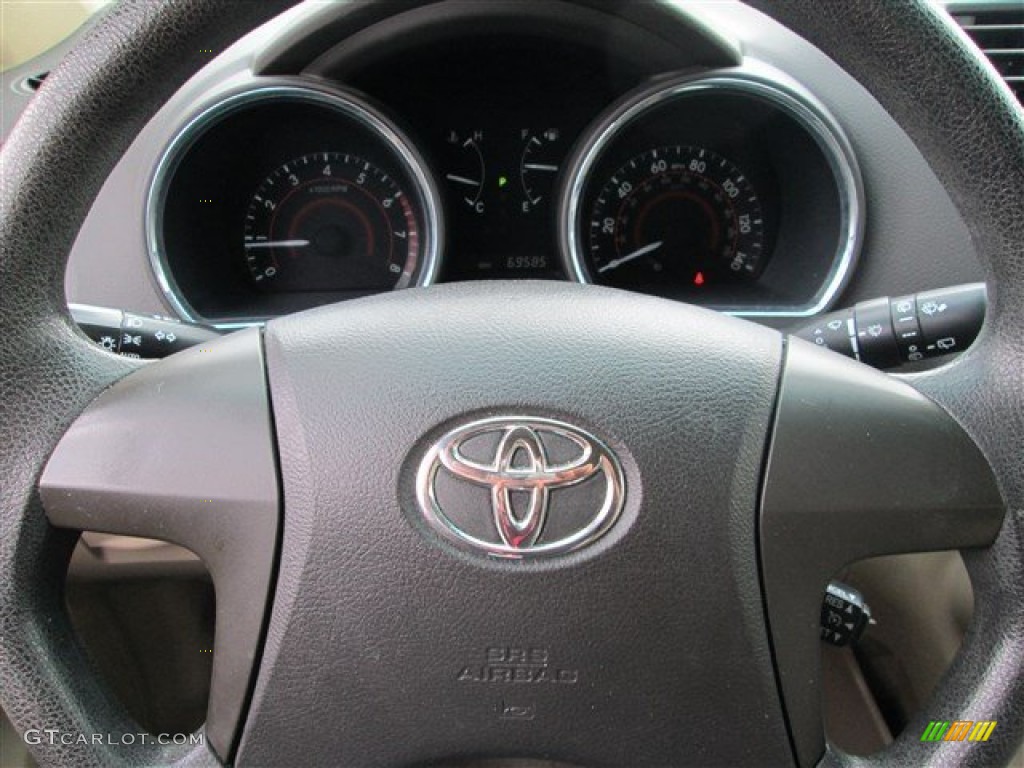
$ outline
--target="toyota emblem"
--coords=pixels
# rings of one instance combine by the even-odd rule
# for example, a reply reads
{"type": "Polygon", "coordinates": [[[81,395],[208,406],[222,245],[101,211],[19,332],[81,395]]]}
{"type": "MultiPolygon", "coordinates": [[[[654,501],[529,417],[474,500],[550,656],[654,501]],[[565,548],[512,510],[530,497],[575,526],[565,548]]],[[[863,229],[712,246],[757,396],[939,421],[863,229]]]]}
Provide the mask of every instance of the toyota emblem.
{"type": "Polygon", "coordinates": [[[602,441],[578,427],[553,419],[520,417],[494,417],[468,423],[444,434],[423,457],[417,475],[417,498],[426,522],[448,539],[495,557],[518,558],[564,554],[591,543],[607,532],[621,512],[625,490],[623,473],[617,458],[602,441]]]}

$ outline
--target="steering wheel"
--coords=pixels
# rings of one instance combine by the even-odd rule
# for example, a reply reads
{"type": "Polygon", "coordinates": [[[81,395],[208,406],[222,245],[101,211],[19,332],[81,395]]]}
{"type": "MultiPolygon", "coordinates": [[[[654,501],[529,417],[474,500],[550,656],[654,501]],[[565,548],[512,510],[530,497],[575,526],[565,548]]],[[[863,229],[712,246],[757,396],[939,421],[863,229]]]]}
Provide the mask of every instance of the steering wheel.
{"type": "Polygon", "coordinates": [[[753,324],[684,305],[588,286],[533,283],[469,284],[405,291],[290,316],[147,366],[108,354],[77,333],[64,306],[65,258],[95,195],[134,134],[207,58],[290,3],[185,0],[126,4],[112,11],[48,79],[3,148],[0,208],[0,591],[0,675],[4,708],[18,729],[42,734],[34,751],[43,763],[86,765],[286,764],[398,765],[492,756],[536,757],[584,765],[996,763],[1009,760],[1024,733],[1024,123],[1006,87],[928,2],[822,3],[817,0],[756,0],[755,5],[820,47],[866,86],[915,141],[961,211],[986,271],[991,308],[983,334],[960,360],[932,372],[898,380],[753,324]],[[61,602],[66,562],[81,529],[158,537],[189,546],[206,561],[216,589],[216,642],[208,717],[201,744],[160,743],[143,736],[100,682],[75,641],[61,602]],[[826,580],[846,562],[871,555],[961,547],[976,596],[975,616],[961,652],[919,717],[882,754],[857,760],[826,745],[819,710],[818,614],[826,580]],[[928,719],[999,721],[988,742],[933,743],[918,739],[928,719]],[[559,546],[544,551],[534,509],[541,494],[559,546]],[[506,526],[496,551],[478,545],[498,513],[506,526]]]}

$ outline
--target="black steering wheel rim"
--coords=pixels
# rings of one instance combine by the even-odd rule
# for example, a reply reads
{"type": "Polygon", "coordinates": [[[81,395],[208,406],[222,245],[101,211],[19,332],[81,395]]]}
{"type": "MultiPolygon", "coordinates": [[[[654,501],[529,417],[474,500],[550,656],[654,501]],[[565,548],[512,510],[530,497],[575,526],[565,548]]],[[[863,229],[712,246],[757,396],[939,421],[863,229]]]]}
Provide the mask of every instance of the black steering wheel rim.
{"type": "MultiPolygon", "coordinates": [[[[114,10],[51,77],[4,146],[0,214],[0,401],[4,439],[0,445],[0,510],[6,531],[0,551],[0,622],[4,637],[0,652],[5,709],[19,728],[45,726],[76,733],[131,731],[133,727],[97,680],[75,644],[60,605],[61,581],[74,536],[49,526],[36,490],[42,468],[68,425],[96,395],[137,367],[92,347],[71,325],[64,306],[63,269],[75,235],[103,181],[136,133],[183,81],[209,60],[203,50],[225,46],[291,3],[190,2],[133,4],[114,10]]],[[[1008,91],[938,10],[923,2],[836,5],[802,1],[753,3],[821,48],[868,88],[911,136],[949,192],[967,224],[987,275],[991,307],[985,330],[976,345],[957,362],[911,383],[948,410],[983,449],[995,472],[1009,512],[993,547],[964,554],[976,593],[976,617],[962,651],[933,698],[933,706],[952,718],[979,700],[1008,737],[995,744],[962,744],[954,755],[965,765],[1007,759],[1024,729],[1024,539],[1024,466],[1020,460],[1024,425],[1024,273],[1024,119],[1008,91]]],[[[85,765],[119,761],[147,764],[214,759],[207,751],[140,746],[111,752],[85,745],[41,750],[42,757],[85,765]]],[[[901,739],[880,758],[900,763],[912,755],[910,739],[901,739]]],[[[849,763],[848,756],[829,751],[826,762],[849,763]]]]}

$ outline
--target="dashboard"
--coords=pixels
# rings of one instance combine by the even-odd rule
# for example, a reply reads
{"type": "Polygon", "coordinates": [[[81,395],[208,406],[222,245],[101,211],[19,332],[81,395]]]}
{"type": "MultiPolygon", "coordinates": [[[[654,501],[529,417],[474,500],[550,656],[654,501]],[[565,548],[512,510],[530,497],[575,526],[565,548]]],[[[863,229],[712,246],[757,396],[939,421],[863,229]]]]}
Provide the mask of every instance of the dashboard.
{"type": "Polygon", "coordinates": [[[803,315],[823,308],[844,284],[860,244],[862,189],[857,160],[841,128],[815,98],[782,73],[754,63],[695,72],[642,64],[541,22],[511,30],[475,8],[424,34],[415,17],[390,32],[390,54],[365,57],[376,33],[357,35],[319,64],[317,77],[263,77],[207,106],[175,136],[153,179],[147,214],[150,257],[171,304],[189,319],[215,323],[256,321],[330,302],[435,282],[499,278],[576,280],[685,300],[741,314],[803,315]]]}
{"type": "Polygon", "coordinates": [[[72,252],[67,279],[68,301],[165,314],[232,329],[283,314],[376,293],[466,280],[533,279],[587,282],[690,302],[780,327],[859,300],[977,280],[980,272],[966,226],[916,148],[874,100],[820,52],[740,3],[454,2],[427,4],[313,4],[300,7],[220,54],[164,107],[111,175],[72,252]]]}

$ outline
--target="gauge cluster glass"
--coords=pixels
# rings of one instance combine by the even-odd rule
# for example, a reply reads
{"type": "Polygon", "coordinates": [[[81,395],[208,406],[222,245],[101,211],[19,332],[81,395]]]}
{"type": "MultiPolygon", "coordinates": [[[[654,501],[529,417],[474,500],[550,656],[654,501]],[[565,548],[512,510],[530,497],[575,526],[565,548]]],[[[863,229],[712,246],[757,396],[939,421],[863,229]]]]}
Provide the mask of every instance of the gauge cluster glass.
{"type": "Polygon", "coordinates": [[[334,301],[433,282],[437,272],[441,231],[440,203],[432,177],[414,147],[381,112],[354,93],[303,84],[269,81],[227,98],[200,113],[171,146],[153,180],[148,217],[151,259],[170,302],[187,318],[227,324],[249,322],[334,301]]]}
{"type": "Polygon", "coordinates": [[[766,253],[765,217],[758,194],[749,177],[731,161],[705,148],[677,145],[642,151],[616,170],[597,194],[585,226],[589,234],[583,250],[594,282],[645,289],[669,282],[701,286],[711,280],[754,279],[760,273],[766,253]]]}
{"type": "Polygon", "coordinates": [[[408,287],[418,271],[420,254],[418,217],[408,194],[386,172],[357,155],[338,152],[318,152],[294,158],[273,171],[254,192],[246,212],[242,246],[252,282],[261,288],[298,292],[321,291],[373,291],[408,287]]]}
{"type": "Polygon", "coordinates": [[[856,160],[841,130],[811,95],[772,69],[755,64],[672,75],[644,69],[630,58],[610,58],[579,31],[562,30],[558,46],[542,35],[479,31],[472,17],[473,34],[444,45],[453,29],[390,31],[391,53],[381,56],[372,36],[330,57],[315,77],[262,77],[202,110],[173,140],[154,176],[146,220],[151,262],[168,301],[184,318],[226,325],[243,324],[340,300],[443,281],[502,278],[567,279],[658,295],[748,316],[806,316],[824,309],[842,291],[858,253],[863,227],[863,194],[856,160]]]}
{"type": "Polygon", "coordinates": [[[447,215],[452,236],[449,242],[454,253],[446,271],[447,279],[465,279],[531,277],[558,277],[561,263],[554,253],[553,224],[555,184],[568,147],[559,127],[537,129],[495,125],[486,127],[452,127],[444,131],[444,148],[440,165],[443,175],[441,186],[447,196],[447,215]]]}
{"type": "Polygon", "coordinates": [[[863,224],[859,173],[847,140],[809,95],[760,73],[728,70],[718,73],[672,77],[641,88],[616,103],[588,129],[568,163],[559,210],[561,246],[568,273],[576,279],[697,303],[738,314],[801,316],[819,311],[839,294],[857,255],[863,224]]]}
{"type": "MultiPolygon", "coordinates": [[[[395,118],[409,128],[432,169],[444,202],[446,239],[439,281],[487,279],[566,279],[557,239],[557,198],[559,186],[571,148],[589,122],[609,104],[652,74],[626,60],[609,63],[607,53],[573,29],[553,41],[534,29],[529,35],[510,31],[510,24],[523,25],[523,15],[538,11],[554,13],[554,7],[516,3],[505,7],[515,20],[503,18],[493,26],[477,17],[454,44],[448,38],[459,30],[455,23],[430,33],[419,27],[409,29],[406,36],[389,29],[389,41],[400,54],[377,59],[369,38],[365,47],[352,43],[341,59],[319,72],[320,76],[340,79],[394,109],[395,118]]],[[[450,8],[455,15],[472,6],[455,4],[450,8]]]]}

